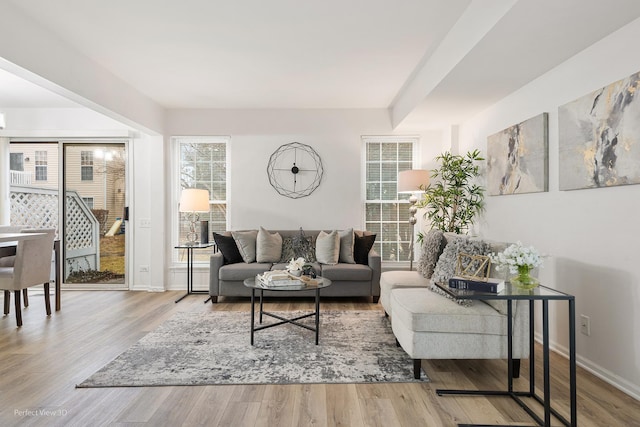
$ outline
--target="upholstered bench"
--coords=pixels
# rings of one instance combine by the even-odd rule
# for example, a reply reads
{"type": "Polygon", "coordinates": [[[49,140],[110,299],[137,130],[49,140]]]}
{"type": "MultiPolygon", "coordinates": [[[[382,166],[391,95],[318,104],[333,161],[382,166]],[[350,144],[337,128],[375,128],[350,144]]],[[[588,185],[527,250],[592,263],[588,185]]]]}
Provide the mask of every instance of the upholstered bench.
{"type": "MultiPolygon", "coordinates": [[[[482,301],[474,301],[472,306],[464,306],[449,298],[425,288],[396,287],[390,290],[389,300],[392,328],[398,343],[414,361],[414,378],[420,378],[421,359],[486,359],[507,358],[507,328],[506,301],[493,301],[491,305],[482,301]]],[[[514,378],[519,376],[520,359],[529,357],[529,327],[528,302],[519,300],[513,307],[514,314],[513,333],[513,358],[514,378]]]]}

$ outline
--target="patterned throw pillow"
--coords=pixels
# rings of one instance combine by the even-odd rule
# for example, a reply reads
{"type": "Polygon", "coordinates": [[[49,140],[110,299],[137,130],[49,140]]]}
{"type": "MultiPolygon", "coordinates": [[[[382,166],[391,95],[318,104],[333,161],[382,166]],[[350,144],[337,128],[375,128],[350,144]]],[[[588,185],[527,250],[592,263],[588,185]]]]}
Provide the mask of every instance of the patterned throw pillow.
{"type": "Polygon", "coordinates": [[[300,234],[294,237],[286,237],[283,239],[282,250],[282,254],[280,260],[281,263],[288,263],[292,258],[296,259],[300,257],[304,258],[306,262],[311,263],[316,262],[315,247],[314,237],[310,236],[306,236],[301,228],[300,234]]]}
{"type": "Polygon", "coordinates": [[[446,242],[442,230],[432,229],[425,236],[423,240],[422,253],[420,258],[416,267],[417,271],[425,278],[430,278],[433,274],[437,262],[444,249],[446,242]]]}
{"type": "Polygon", "coordinates": [[[459,252],[463,252],[472,255],[487,255],[489,251],[489,245],[485,242],[481,240],[472,240],[467,237],[457,237],[448,243],[439,258],[430,281],[431,284],[430,289],[437,293],[442,294],[448,298],[452,299],[460,305],[468,306],[473,304],[473,300],[463,299],[455,299],[435,285],[436,282],[444,283],[448,283],[448,279],[455,275],[456,264],[459,252]]]}

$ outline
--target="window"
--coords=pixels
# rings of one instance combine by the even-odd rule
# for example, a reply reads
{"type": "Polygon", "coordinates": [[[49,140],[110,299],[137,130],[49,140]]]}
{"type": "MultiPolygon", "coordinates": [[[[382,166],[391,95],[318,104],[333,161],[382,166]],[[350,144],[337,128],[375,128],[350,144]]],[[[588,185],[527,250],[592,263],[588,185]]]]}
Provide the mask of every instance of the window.
{"type": "Polygon", "coordinates": [[[92,197],[82,197],[83,202],[84,202],[89,209],[94,209],[94,198],[92,197]]]}
{"type": "Polygon", "coordinates": [[[93,151],[81,151],[81,181],[93,181],[93,175],[94,155],[93,151]]]}
{"type": "Polygon", "coordinates": [[[10,170],[13,171],[24,171],[24,157],[23,153],[10,153],[10,170]]]}
{"type": "Polygon", "coordinates": [[[47,181],[47,170],[48,166],[47,155],[47,151],[35,151],[35,177],[36,181],[47,181]]]}
{"type": "Polygon", "coordinates": [[[363,139],[365,143],[365,228],[377,235],[376,242],[374,248],[381,256],[383,261],[408,261],[411,232],[411,227],[408,221],[409,217],[409,194],[397,194],[397,182],[398,172],[413,169],[414,157],[414,152],[417,145],[417,138],[384,137],[367,137],[363,139]]]}
{"type": "MultiPolygon", "coordinates": [[[[177,199],[180,195],[180,190],[187,188],[196,188],[208,190],[210,199],[210,211],[206,213],[199,213],[200,220],[209,220],[209,239],[212,232],[224,232],[227,228],[227,157],[228,137],[175,137],[178,153],[178,175],[179,181],[177,199]]],[[[178,241],[182,242],[186,240],[189,227],[189,223],[185,214],[178,213],[179,223],[178,241]]]]}

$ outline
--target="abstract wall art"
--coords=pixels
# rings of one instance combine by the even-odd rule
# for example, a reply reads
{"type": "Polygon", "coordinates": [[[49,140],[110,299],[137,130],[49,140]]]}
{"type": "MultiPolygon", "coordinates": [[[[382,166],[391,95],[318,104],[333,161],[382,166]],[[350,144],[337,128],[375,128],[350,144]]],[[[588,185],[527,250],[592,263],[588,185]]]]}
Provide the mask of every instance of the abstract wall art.
{"type": "Polygon", "coordinates": [[[489,195],[502,195],[541,192],[548,191],[548,113],[544,113],[503,130],[488,137],[487,146],[487,189],[489,195]]]}
{"type": "Polygon", "coordinates": [[[632,75],[593,92],[574,101],[559,107],[559,172],[560,190],[566,190],[605,187],[640,183],[640,101],[638,92],[640,84],[640,72],[632,75]]]}

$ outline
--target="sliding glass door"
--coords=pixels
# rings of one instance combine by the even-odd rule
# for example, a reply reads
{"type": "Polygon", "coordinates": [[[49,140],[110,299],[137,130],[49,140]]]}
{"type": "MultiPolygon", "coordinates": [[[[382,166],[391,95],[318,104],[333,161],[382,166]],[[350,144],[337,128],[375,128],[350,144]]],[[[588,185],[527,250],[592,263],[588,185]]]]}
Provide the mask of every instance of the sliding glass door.
{"type": "Polygon", "coordinates": [[[126,144],[122,142],[79,143],[75,142],[64,142],[63,149],[64,192],[65,196],[64,211],[64,262],[63,281],[67,287],[93,287],[123,289],[127,288],[126,273],[126,246],[127,207],[126,144]]]}

